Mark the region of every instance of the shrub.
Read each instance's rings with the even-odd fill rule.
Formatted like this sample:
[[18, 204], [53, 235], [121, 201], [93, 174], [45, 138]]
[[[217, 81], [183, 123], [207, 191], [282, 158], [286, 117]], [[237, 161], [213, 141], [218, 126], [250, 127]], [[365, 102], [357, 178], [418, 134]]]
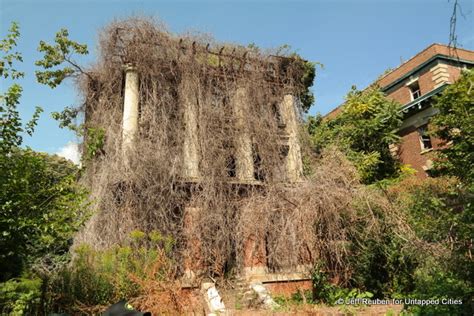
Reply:
[[34, 311], [38, 309], [40, 304], [41, 290], [41, 286], [42, 284], [41, 279], [33, 277], [34, 278], [19, 278], [11, 279], [6, 282], [0, 284], [0, 313], [3, 315], [29, 315], [34, 314]]
[[382, 92], [375, 86], [362, 91], [357, 90], [354, 86], [346, 97], [346, 101], [341, 109], [341, 113], [334, 118], [323, 119], [321, 116], [309, 117], [307, 124], [307, 130], [312, 137], [313, 147], [319, 153], [325, 148], [335, 145], [342, 150], [356, 167], [363, 183], [369, 184], [384, 179], [398, 176], [399, 168], [397, 161], [390, 155], [389, 145], [398, 142], [399, 136], [395, 133], [401, 122], [401, 114], [399, 110], [399, 104], [386, 98]]
[[409, 179], [390, 189], [390, 194], [396, 196], [396, 200], [405, 210], [408, 217], [408, 223], [414, 230], [419, 240], [418, 248], [411, 249], [414, 264], [409, 271], [413, 276], [413, 290], [405, 293], [419, 299], [438, 299], [447, 298], [463, 300], [464, 305], [444, 305], [408, 306], [410, 310], [420, 314], [432, 315], [463, 314], [472, 314], [472, 308], [469, 303], [473, 296], [474, 264], [471, 254], [473, 249], [472, 240], [472, 232], [474, 227], [473, 196], [469, 189], [461, 185], [457, 179], [449, 178], [429, 178], [421, 182], [414, 179]]
[[435, 162], [435, 168], [434, 173], [455, 176], [459, 178], [464, 183], [472, 186], [474, 179], [474, 139], [474, 94], [473, 90], [474, 78], [474, 69], [463, 71], [458, 81], [445, 89], [439, 96], [435, 98], [434, 106], [439, 112], [432, 120], [435, 136], [450, 144], [437, 152], [438, 159]]
[[317, 265], [312, 274], [313, 288], [313, 302], [318, 303], [324, 303], [330, 305], [334, 305], [341, 299], [345, 301], [352, 298], [369, 298], [373, 297], [373, 293], [366, 291], [362, 291], [357, 288], [349, 288], [341, 287], [335, 284], [329, 282], [327, 273], [320, 270]]
[[0, 177], [0, 229], [2, 233], [0, 237], [0, 271], [1, 269], [0, 282], [20, 276], [22, 272], [28, 270], [36, 261], [45, 256], [63, 255], [68, 249], [73, 235], [88, 217], [88, 208], [86, 192], [76, 181], [78, 170], [76, 166], [62, 158], [41, 153], [37, 153], [29, 149], [24, 150], [16, 148], [8, 154], [0, 154], [0, 169], [3, 173]]
[[[414, 272], [415, 284], [415, 290], [407, 296], [418, 299], [431, 300], [439, 300], [440, 304], [434, 305], [419, 306], [415, 305], [409, 305], [405, 306], [409, 312], [419, 315], [472, 315], [471, 304], [472, 297], [474, 293], [472, 286], [472, 281], [461, 278], [455, 269], [445, 263], [437, 258], [432, 257], [428, 257]], [[462, 300], [462, 304], [442, 304], [442, 299], [451, 299]]]
[[[174, 310], [181, 308], [174, 296], [178, 290], [175, 281], [175, 273], [172, 263], [165, 249], [170, 242], [144, 246], [145, 242], [149, 238], [156, 241], [157, 231], [148, 235], [140, 231], [133, 231], [130, 235], [130, 242], [128, 246], [116, 246], [109, 249], [100, 251], [92, 249], [89, 245], [83, 245], [76, 247], [71, 264], [64, 268], [51, 278], [49, 286], [49, 295], [50, 309], [59, 312], [76, 313], [80, 311], [96, 313], [101, 311], [108, 305], [124, 298], [130, 300], [137, 309], [161, 308]], [[166, 304], [157, 304], [157, 300], [166, 301]], [[150, 304], [150, 299], [155, 300], [154, 305]], [[160, 237], [165, 240], [170, 240], [165, 237]]]

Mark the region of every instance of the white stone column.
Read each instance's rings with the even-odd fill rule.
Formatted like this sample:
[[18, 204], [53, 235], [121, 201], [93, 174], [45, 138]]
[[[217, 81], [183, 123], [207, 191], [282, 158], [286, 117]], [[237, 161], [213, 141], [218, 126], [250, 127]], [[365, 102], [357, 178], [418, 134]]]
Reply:
[[239, 181], [247, 182], [254, 181], [254, 167], [251, 138], [247, 130], [245, 118], [248, 111], [248, 106], [249, 104], [247, 92], [245, 88], [237, 88], [237, 89], [233, 97], [232, 104], [236, 121], [236, 126], [237, 132], [235, 141], [236, 147], [236, 176]]
[[187, 179], [199, 179], [199, 163], [198, 140], [197, 103], [197, 92], [194, 88], [193, 82], [188, 78], [183, 78], [179, 89], [181, 105], [183, 106], [184, 110], [183, 118], [185, 127], [183, 155], [184, 177]]
[[287, 180], [291, 182], [295, 182], [300, 181], [303, 173], [303, 169], [300, 145], [298, 135], [298, 124], [297, 109], [295, 99], [293, 95], [288, 94], [284, 96], [283, 101], [280, 105], [280, 112], [285, 125], [285, 133], [288, 137], [288, 154], [285, 161], [286, 166]]
[[122, 132], [122, 150], [124, 153], [128, 151], [133, 147], [133, 143], [135, 139], [138, 129], [139, 95], [139, 83], [138, 74], [135, 68], [131, 65], [127, 65], [125, 69], [125, 80], [124, 103], [123, 113]]

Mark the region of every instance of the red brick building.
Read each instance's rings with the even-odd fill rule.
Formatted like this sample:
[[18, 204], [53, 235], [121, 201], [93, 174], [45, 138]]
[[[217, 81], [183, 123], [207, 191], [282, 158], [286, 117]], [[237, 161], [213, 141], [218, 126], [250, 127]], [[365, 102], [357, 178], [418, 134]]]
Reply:
[[[459, 48], [455, 49], [439, 44], [433, 44], [428, 47], [396, 68], [392, 70], [373, 83], [378, 85], [388, 98], [395, 100], [402, 104], [401, 110], [404, 118], [402, 125], [399, 130], [399, 134], [402, 138], [400, 144], [391, 148], [393, 154], [397, 155], [402, 162], [409, 165], [417, 171], [416, 175], [421, 178], [425, 178], [432, 164], [432, 151], [443, 146], [442, 141], [429, 136], [427, 132], [430, 118], [438, 112], [432, 106], [433, 96], [439, 94], [450, 84], [454, 83], [460, 76], [462, 69], [474, 67], [474, 51]], [[341, 110], [340, 106], [325, 116], [329, 118], [336, 116]]]

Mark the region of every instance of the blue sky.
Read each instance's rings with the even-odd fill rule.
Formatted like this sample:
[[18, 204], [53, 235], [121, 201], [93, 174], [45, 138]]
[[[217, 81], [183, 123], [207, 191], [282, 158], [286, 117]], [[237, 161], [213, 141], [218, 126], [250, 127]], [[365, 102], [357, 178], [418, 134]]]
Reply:
[[[227, 0], [189, 1], [111, 1], [88, 1], [0, 0], [0, 36], [4, 38], [11, 21], [19, 21], [22, 35], [18, 49], [23, 53], [24, 62], [19, 68], [26, 72], [26, 77], [21, 83], [24, 89], [20, 110], [25, 119], [30, 118], [36, 105], [41, 105], [45, 110], [33, 137], [25, 137], [25, 145], [37, 150], [51, 153], [72, 150], [71, 143], [78, 141], [70, 131], [59, 129], [49, 113], [61, 110], [64, 106], [77, 104], [80, 100], [71, 81], [53, 90], [35, 83], [33, 62], [41, 56], [36, 50], [39, 40], [51, 41], [57, 31], [63, 27], [69, 29], [71, 39], [88, 44], [92, 55], [78, 60], [86, 65], [95, 59], [97, 34], [99, 29], [115, 18], [121, 18], [133, 15], [145, 15], [158, 17], [174, 32], [198, 31], [212, 34], [217, 40], [246, 44], [254, 42], [259, 46], [269, 48], [288, 44], [306, 59], [323, 63], [325, 67], [319, 71], [313, 90], [316, 96], [316, 102], [309, 113], [326, 113], [341, 103], [345, 95], [352, 85], [364, 88], [389, 67], [395, 67], [432, 43], [447, 43], [449, 38], [449, 22], [454, 0], [400, 0], [396, 1], [376, 0], [293, 1], [275, 0], [231, 1]], [[465, 17], [459, 16], [457, 25], [458, 45], [468, 49], [474, 49], [474, 0], [459, 0]], [[6, 84], [2, 81], [0, 89], [3, 94]]]

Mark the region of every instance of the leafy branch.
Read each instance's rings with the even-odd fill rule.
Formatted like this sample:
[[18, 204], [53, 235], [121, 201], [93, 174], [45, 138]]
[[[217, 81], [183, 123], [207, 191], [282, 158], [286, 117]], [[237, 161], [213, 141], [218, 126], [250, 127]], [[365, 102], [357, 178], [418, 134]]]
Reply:
[[[13, 82], [6, 92], [0, 94], [0, 147], [1, 153], [9, 153], [13, 149], [20, 146], [23, 140], [21, 133], [26, 132], [30, 137], [33, 133], [41, 112], [43, 111], [41, 107], [37, 106], [31, 120], [26, 123], [24, 128], [17, 108], [23, 91], [23, 89], [18, 83]], [[24, 72], [17, 70], [15, 64], [23, 61], [21, 53], [15, 51], [20, 34], [19, 24], [13, 22], [6, 37], [0, 40], [0, 50], [3, 54], [0, 57], [0, 76], [6, 79], [10, 78], [14, 81], [24, 77]]]
[[[90, 77], [90, 74], [84, 71], [82, 67], [71, 57], [75, 54], [86, 55], [89, 53], [86, 44], [81, 44], [69, 39], [69, 33], [67, 29], [62, 29], [55, 35], [55, 44], [49, 44], [40, 40], [38, 51], [44, 53], [43, 58], [35, 62], [36, 65], [41, 67], [45, 70], [40, 70], [36, 71], [36, 78], [39, 83], [47, 85], [52, 88], [54, 88], [61, 84], [66, 78], [75, 77], [82, 74]], [[62, 112], [53, 112], [52, 117], [59, 122], [60, 128], [68, 128], [81, 135], [81, 127], [73, 123], [79, 113], [78, 109], [71, 107], [66, 107]]]
[[[36, 61], [35, 64], [45, 69], [44, 71], [36, 71], [36, 76], [39, 83], [47, 85], [53, 88], [57, 87], [60, 84], [67, 78], [76, 76], [80, 74], [90, 75], [81, 68], [72, 58], [73, 54], [86, 55], [89, 53], [86, 44], [80, 44], [68, 38], [69, 34], [68, 29], [62, 29], [55, 35], [55, 44], [49, 44], [43, 41], [40, 41], [38, 51], [44, 53], [43, 59]], [[65, 62], [68, 66], [61, 67]]]
[[3, 76], [6, 80], [9, 76], [13, 79], [16, 79], [24, 77], [24, 73], [17, 70], [13, 68], [13, 63], [16, 61], [21, 62], [23, 61], [22, 57], [20, 53], [16, 51], [12, 52], [12, 51], [17, 45], [17, 41], [20, 35], [18, 23], [14, 22], [10, 26], [9, 32], [6, 38], [0, 41], [0, 49], [5, 55], [1, 57], [0, 64], [0, 76]]

